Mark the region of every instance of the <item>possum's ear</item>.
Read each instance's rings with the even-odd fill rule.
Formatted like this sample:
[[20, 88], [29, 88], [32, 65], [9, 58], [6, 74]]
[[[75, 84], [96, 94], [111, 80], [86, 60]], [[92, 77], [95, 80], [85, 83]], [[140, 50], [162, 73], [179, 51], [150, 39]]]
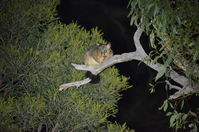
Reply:
[[107, 46], [108, 49], [112, 48], [111, 47], [111, 43], [108, 43]]

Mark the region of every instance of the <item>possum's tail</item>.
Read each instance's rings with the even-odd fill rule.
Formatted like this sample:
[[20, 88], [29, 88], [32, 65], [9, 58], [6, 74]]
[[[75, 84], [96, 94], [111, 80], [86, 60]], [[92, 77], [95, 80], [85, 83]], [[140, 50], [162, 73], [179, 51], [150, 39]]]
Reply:
[[85, 77], [92, 79], [91, 80], [90, 84], [91, 83], [92, 84], [96, 84], [100, 82], [100, 76], [98, 75], [94, 75], [90, 72], [88, 70], [85, 74]]

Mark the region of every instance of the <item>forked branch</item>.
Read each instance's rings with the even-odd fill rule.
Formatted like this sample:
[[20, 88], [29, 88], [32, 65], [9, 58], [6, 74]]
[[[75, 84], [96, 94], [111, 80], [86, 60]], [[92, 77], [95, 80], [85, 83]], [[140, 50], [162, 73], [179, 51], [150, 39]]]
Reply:
[[[134, 60], [142, 61], [143, 62], [154, 70], [159, 71], [160, 69], [163, 65], [159, 63], [153, 64], [153, 62], [151, 61], [147, 61], [146, 59], [148, 56], [144, 50], [140, 42], [140, 38], [142, 33], [142, 30], [138, 28], [135, 33], [134, 36], [134, 42], [136, 47], [136, 51], [127, 53], [124, 53], [120, 55], [115, 55], [108, 59], [102, 63], [98, 65], [94, 66], [90, 66], [75, 64], [72, 63], [73, 66], [78, 70], [89, 71], [93, 74], [96, 75], [103, 71], [105, 69], [115, 64], [129, 61]], [[175, 99], [186, 94], [194, 93], [194, 92], [198, 91], [198, 88], [194, 87], [190, 84], [188, 79], [184, 76], [181, 75], [176, 72], [171, 68], [169, 71], [169, 77], [181, 85], [182, 87], [175, 86], [169, 83], [168, 81], [166, 82], [170, 89], [174, 89], [178, 91], [175, 94], [171, 95], [169, 99]], [[74, 86], [78, 87], [82, 85], [84, 85], [90, 82], [92, 80], [88, 78], [85, 79], [80, 81], [63, 84], [60, 86], [59, 90], [65, 90], [70, 87]]]

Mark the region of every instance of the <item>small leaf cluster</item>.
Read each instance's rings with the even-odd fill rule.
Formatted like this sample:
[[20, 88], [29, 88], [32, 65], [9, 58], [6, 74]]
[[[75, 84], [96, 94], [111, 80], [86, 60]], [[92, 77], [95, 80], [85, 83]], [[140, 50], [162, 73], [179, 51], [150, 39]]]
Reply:
[[[163, 104], [159, 109], [160, 110], [164, 110], [162, 111], [167, 112], [166, 115], [166, 116], [170, 117], [170, 127], [176, 128], [175, 129], [176, 131], [181, 130], [183, 129], [188, 130], [192, 132], [198, 132], [198, 127], [199, 123], [198, 119], [199, 115], [199, 109], [197, 109], [194, 112], [190, 110], [186, 112], [183, 112], [183, 109], [185, 104], [185, 100], [181, 99], [183, 100], [181, 100], [177, 102], [173, 103], [167, 100], [165, 100]], [[174, 111], [171, 111], [172, 110]], [[180, 111], [182, 112], [179, 112]]]
[[126, 124], [124, 124], [121, 126], [116, 123], [108, 125], [108, 132], [134, 132], [136, 131], [132, 130], [126, 128]]

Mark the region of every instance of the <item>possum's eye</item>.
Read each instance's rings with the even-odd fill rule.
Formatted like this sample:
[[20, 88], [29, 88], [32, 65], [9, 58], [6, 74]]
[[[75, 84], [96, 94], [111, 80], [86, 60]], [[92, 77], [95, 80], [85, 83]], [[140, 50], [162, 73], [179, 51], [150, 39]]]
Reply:
[[104, 56], [107, 54], [107, 50], [103, 50], [102, 53], [103, 57]]

